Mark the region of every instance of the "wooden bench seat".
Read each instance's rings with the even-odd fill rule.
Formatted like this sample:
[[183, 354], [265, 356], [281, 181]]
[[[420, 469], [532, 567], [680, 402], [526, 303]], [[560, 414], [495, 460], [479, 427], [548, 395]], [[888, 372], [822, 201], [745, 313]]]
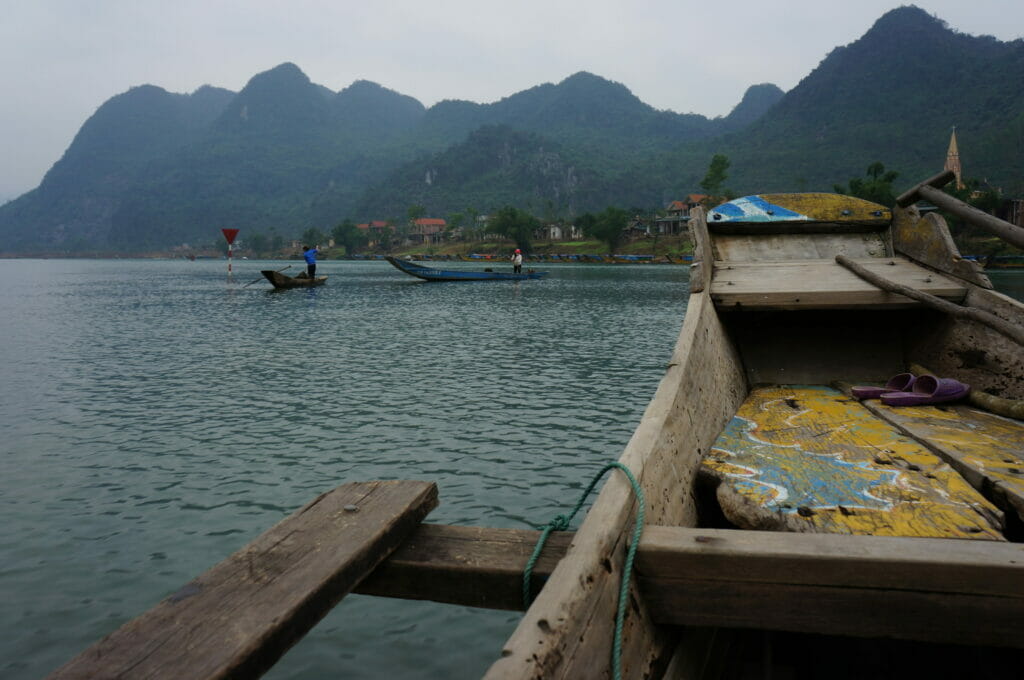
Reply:
[[[915, 307], [921, 304], [904, 296], [886, 292], [863, 280], [830, 258], [783, 262], [755, 262], [715, 261], [710, 295], [718, 308], [769, 309], [839, 309], [873, 307], [895, 308], [902, 307]], [[904, 257], [860, 257], [852, 259], [873, 272], [893, 281], [935, 296], [958, 302], [965, 297], [967, 290], [963, 284], [950, 277], [930, 271]]]
[[823, 533], [1002, 540], [1003, 514], [935, 453], [870, 412], [864, 405], [828, 386], [763, 386], [753, 389], [702, 462], [702, 474], [716, 479], [718, 501], [727, 519], [740, 528]]

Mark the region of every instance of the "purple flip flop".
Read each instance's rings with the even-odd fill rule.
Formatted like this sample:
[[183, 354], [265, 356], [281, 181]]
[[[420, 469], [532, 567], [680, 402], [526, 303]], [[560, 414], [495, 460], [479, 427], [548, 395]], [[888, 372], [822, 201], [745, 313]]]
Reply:
[[925, 375], [918, 378], [914, 383], [911, 391], [895, 392], [886, 393], [881, 396], [882, 403], [891, 406], [908, 406], [932, 404], [953, 401], [966, 397], [970, 391], [970, 386], [951, 378], [937, 378], [931, 375]]
[[910, 373], [901, 373], [889, 379], [884, 387], [868, 386], [855, 386], [851, 388], [852, 395], [859, 400], [879, 398], [885, 394], [897, 392], [907, 392], [913, 388], [916, 379], [914, 375]]

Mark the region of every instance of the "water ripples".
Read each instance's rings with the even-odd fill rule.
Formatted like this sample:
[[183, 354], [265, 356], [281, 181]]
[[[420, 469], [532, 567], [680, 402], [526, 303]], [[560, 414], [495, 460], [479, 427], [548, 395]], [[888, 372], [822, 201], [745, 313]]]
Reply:
[[[331, 280], [325, 288], [270, 293], [263, 284], [226, 286], [223, 262], [0, 261], [0, 315], [11, 321], [4, 346], [0, 421], [6, 433], [0, 475], [3, 479], [0, 580], [8, 604], [0, 672], [6, 677], [39, 677], [232, 552], [318, 494], [348, 480], [425, 479], [438, 482], [441, 504], [429, 521], [519, 528], [540, 525], [570, 506], [601, 465], [619, 456], [663, 372], [682, 319], [687, 284], [685, 267], [556, 267], [544, 282], [422, 285], [381, 263], [322, 263]], [[495, 656], [518, 615], [351, 596], [274, 669], [269, 677], [477, 677]], [[260, 263], [236, 265], [241, 283], [253, 279]]]

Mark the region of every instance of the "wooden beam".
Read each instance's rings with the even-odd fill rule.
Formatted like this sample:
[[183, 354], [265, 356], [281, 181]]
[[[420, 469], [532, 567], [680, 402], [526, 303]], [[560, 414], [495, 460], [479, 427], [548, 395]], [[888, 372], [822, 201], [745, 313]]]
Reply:
[[1024, 545], [943, 539], [897, 538], [700, 529], [647, 526], [638, 552], [637, 569], [640, 588], [655, 620], [665, 624], [782, 630], [868, 637], [885, 637], [947, 643], [1024, 648], [1019, 622], [1024, 621]]
[[987, 326], [1024, 346], [1024, 327], [1012, 323], [984, 310], [968, 307], [963, 307], [916, 288], [892, 280], [843, 255], [835, 255], [836, 262], [848, 269], [862, 279], [886, 291], [914, 299], [932, 308], [958, 318], [968, 319]]
[[[830, 258], [825, 260], [808, 260], [785, 262], [748, 262], [716, 261], [711, 288], [712, 298], [719, 309], [825, 309], [899, 307], [915, 307], [920, 305], [908, 297], [893, 294], [865, 281]], [[932, 272], [902, 257], [884, 258], [856, 258], [857, 265], [878, 273], [882, 273], [905, 286], [925, 291], [933, 295], [960, 300], [968, 292], [964, 284], [949, 277]]]
[[946, 170], [913, 187], [896, 199], [897, 205], [906, 207], [921, 199], [927, 200], [936, 206], [960, 218], [986, 230], [1016, 247], [1024, 249], [1024, 229], [975, 208], [944, 192], [940, 189], [956, 176], [951, 170]]
[[[524, 570], [540, 536], [540, 531], [423, 524], [372, 574], [355, 589], [356, 593], [411, 599], [425, 599], [457, 605], [508, 610], [523, 610], [522, 585]], [[532, 594], [536, 595], [568, 548], [573, 536], [573, 532], [552, 532], [532, 572]]]
[[[947, 643], [1024, 647], [1018, 623], [1024, 619], [1024, 545], [944, 539], [900, 538], [681, 528], [647, 525], [638, 550], [636, 567], [640, 589], [655, 621], [661, 624], [780, 630], [869, 637], [888, 637]], [[423, 525], [356, 591], [370, 594], [425, 599], [467, 606], [521, 609], [521, 574], [539, 532], [517, 530]], [[537, 583], [546, 579], [574, 537], [568, 532], [551, 536], [534, 573]]]
[[267, 670], [369, 572], [404, 540], [438, 502], [435, 483], [411, 481], [376, 481], [346, 484], [320, 496], [142, 615], [84, 651], [50, 676], [55, 679], [82, 678], [255, 678]]

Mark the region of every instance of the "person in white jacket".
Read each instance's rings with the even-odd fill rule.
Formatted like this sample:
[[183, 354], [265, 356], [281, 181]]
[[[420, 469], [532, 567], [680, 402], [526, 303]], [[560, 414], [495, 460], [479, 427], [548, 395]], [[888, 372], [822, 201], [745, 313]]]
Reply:
[[514, 252], [510, 259], [513, 265], [513, 273], [522, 273], [522, 263], [523, 259], [522, 255], [521, 250], [517, 248]]

